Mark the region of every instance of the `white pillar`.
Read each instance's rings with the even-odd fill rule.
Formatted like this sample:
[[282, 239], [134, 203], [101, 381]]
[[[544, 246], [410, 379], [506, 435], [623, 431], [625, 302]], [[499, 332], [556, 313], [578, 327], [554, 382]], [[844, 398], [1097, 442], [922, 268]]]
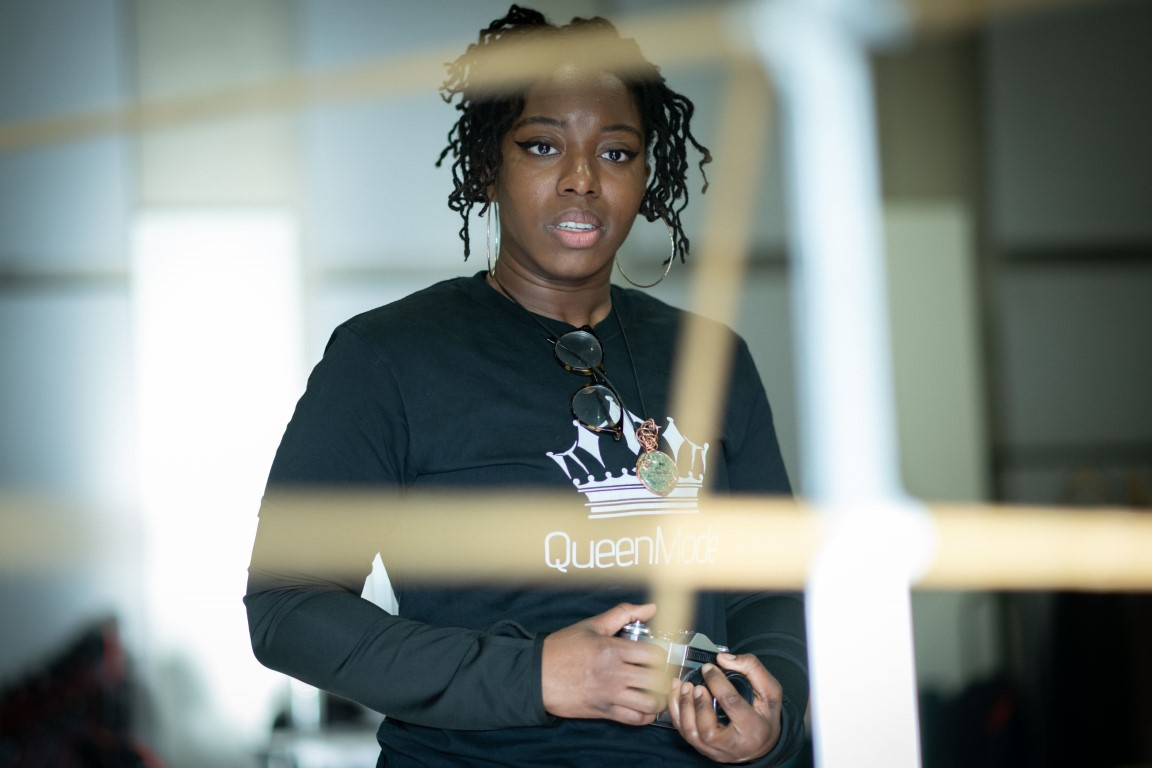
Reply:
[[815, 562], [806, 588], [816, 763], [827, 768], [914, 768], [919, 765], [919, 734], [909, 592], [910, 579], [929, 548], [930, 528], [925, 516], [906, 498], [900, 486], [883, 265], [881, 200], [867, 48], [876, 33], [898, 26], [879, 3], [848, 0], [771, 0], [751, 6], [747, 25], [778, 92], [784, 137], [791, 244], [803, 468], [802, 490], [828, 523], [827, 543]]

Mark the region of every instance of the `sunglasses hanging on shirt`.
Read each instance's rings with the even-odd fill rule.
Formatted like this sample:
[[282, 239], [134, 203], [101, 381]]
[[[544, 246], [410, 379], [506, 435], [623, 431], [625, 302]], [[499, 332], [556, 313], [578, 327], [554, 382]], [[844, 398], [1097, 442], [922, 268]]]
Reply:
[[[605, 375], [603, 364], [603, 347], [592, 329], [586, 326], [566, 333], [555, 340], [555, 357], [565, 369], [595, 378], [595, 382], [586, 385], [576, 392], [571, 401], [571, 411], [581, 425], [595, 432], [612, 432], [618, 441], [622, 436], [624, 408], [620, 396]], [[641, 447], [636, 466], [637, 477], [646, 488], [661, 496], [668, 495], [676, 487], [678, 475], [674, 460], [665, 453], [658, 450], [658, 427], [653, 419], [647, 419], [636, 430], [636, 437]], [[622, 336], [628, 348], [626, 336]]]
[[585, 385], [574, 394], [571, 400], [571, 412], [581, 425], [595, 432], [611, 432], [618, 441], [622, 437], [623, 405], [620, 397], [605, 375], [603, 367], [603, 349], [598, 338], [590, 327], [585, 326], [562, 335], [558, 338], [550, 337], [554, 342], [554, 353], [557, 360], [566, 370], [594, 378], [593, 382]]
[[[623, 437], [623, 424], [627, 411], [619, 394], [605, 375], [603, 346], [591, 327], [585, 326], [555, 337], [548, 328], [518, 302], [493, 273], [493, 278], [504, 294], [547, 331], [554, 346], [554, 357], [566, 370], [592, 378], [592, 382], [583, 386], [572, 396], [570, 404], [572, 415], [580, 425], [596, 433], [611, 433], [617, 441]], [[636, 463], [636, 476], [647, 489], [660, 496], [668, 496], [677, 485], [678, 474], [675, 462], [668, 454], [658, 450], [659, 426], [649, 417], [634, 431], [641, 450]], [[630, 360], [632, 356], [622, 322], [617, 314], [623, 340]], [[638, 394], [640, 387], [633, 360], [633, 371]], [[614, 305], [611, 312], [617, 313]]]

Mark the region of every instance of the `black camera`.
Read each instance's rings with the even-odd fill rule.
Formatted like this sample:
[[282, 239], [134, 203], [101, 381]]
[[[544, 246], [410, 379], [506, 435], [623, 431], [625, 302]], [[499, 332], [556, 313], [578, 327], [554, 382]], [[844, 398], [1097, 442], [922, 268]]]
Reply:
[[[719, 668], [716, 659], [719, 653], [728, 652], [728, 648], [714, 644], [705, 634], [688, 631], [673, 633], [654, 632], [644, 622], [635, 621], [622, 628], [615, 636], [625, 639], [657, 645], [667, 650], [666, 662], [670, 671], [677, 679], [696, 685], [705, 685], [702, 670], [704, 664], [711, 663]], [[729, 681], [750, 705], [755, 697], [751, 684], [742, 673], [721, 669]], [[654, 724], [663, 727], [674, 728], [670, 715], [666, 709], [658, 715]], [[712, 703], [719, 722], [724, 725], [730, 721], [714, 697]]]

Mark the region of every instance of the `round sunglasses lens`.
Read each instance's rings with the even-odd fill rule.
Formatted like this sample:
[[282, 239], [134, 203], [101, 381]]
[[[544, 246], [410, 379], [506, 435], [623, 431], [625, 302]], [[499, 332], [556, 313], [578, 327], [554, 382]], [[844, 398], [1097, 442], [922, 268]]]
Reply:
[[621, 422], [622, 408], [616, 397], [606, 386], [596, 384], [587, 386], [581, 389], [573, 396], [571, 404], [573, 414], [583, 425], [598, 429], [611, 429]]
[[584, 330], [573, 330], [560, 337], [555, 346], [555, 354], [562, 364], [572, 369], [587, 371], [599, 365], [603, 358], [603, 352], [599, 340], [591, 333]]

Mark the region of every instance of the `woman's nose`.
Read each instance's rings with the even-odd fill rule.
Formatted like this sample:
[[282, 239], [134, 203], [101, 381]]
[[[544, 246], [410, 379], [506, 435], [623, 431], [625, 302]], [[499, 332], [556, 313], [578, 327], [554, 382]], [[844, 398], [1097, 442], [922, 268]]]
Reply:
[[558, 182], [558, 190], [559, 194], [598, 195], [598, 181], [592, 159], [585, 156], [572, 157], [564, 166]]

